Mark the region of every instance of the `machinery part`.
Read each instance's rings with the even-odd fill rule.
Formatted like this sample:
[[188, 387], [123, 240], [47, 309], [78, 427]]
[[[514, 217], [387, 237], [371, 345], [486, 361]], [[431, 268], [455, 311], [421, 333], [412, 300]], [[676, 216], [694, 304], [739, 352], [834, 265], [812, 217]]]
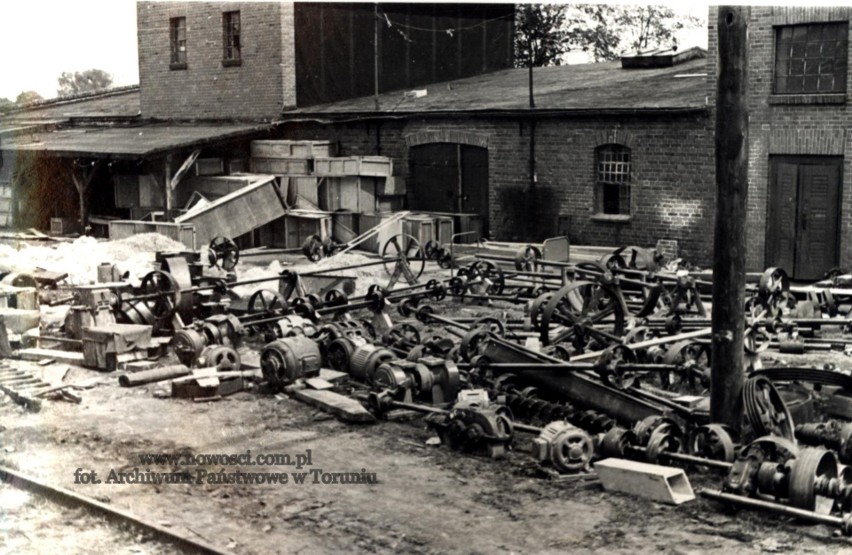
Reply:
[[596, 371], [603, 382], [618, 389], [627, 389], [637, 384], [639, 377], [636, 372], [623, 370], [622, 364], [626, 363], [629, 364], [638, 362], [635, 352], [625, 345], [613, 345], [605, 349], [599, 359], [596, 365]]
[[772, 383], [765, 376], [756, 376], [746, 380], [742, 392], [746, 417], [757, 435], [774, 434], [795, 442], [794, 432], [795, 428], [788, 408]]
[[297, 315], [292, 314], [282, 317], [275, 321], [273, 328], [275, 337], [280, 338], [289, 337], [297, 335], [304, 335], [308, 337], [313, 337], [317, 335], [318, 331], [317, 325], [310, 319]]
[[456, 401], [461, 385], [461, 376], [457, 366], [452, 360], [431, 356], [427, 356], [419, 359], [418, 363], [429, 371], [429, 387], [427, 391], [424, 380], [419, 381], [424, 394], [428, 394], [431, 405], [442, 405]]
[[491, 332], [481, 329], [472, 329], [463, 336], [459, 346], [459, 356], [466, 362], [471, 362], [476, 355], [480, 354], [479, 351], [480, 346], [483, 342], [488, 340], [491, 336]]
[[334, 287], [326, 292], [323, 299], [323, 307], [334, 307], [345, 306], [349, 304], [349, 300], [346, 293]]
[[736, 455], [736, 433], [729, 426], [712, 423], [695, 428], [690, 434], [687, 446], [688, 454], [714, 460], [733, 462]]
[[238, 263], [240, 254], [239, 249], [234, 241], [229, 238], [222, 236], [216, 236], [211, 241], [208, 247], [208, 260], [210, 267], [217, 267], [227, 272], [234, 270]]
[[241, 367], [241, 360], [240, 356], [236, 350], [230, 347], [222, 345], [211, 345], [204, 348], [198, 360], [204, 361], [203, 365], [207, 367], [215, 367], [221, 370], [239, 370]]
[[395, 356], [390, 350], [368, 343], [366, 343], [357, 347], [350, 358], [350, 365], [348, 369], [351, 376], [360, 381], [368, 383], [372, 383], [374, 374], [378, 366], [382, 363], [395, 358]]
[[500, 337], [505, 337], [506, 333], [506, 326], [504, 322], [498, 318], [494, 317], [483, 317], [478, 319], [472, 324], [471, 328], [476, 329], [484, 329]]
[[205, 337], [197, 330], [190, 328], [186, 328], [176, 332], [172, 338], [171, 345], [173, 351], [180, 362], [185, 365], [191, 367], [197, 362], [207, 344]]
[[439, 250], [442, 246], [441, 244], [433, 239], [426, 242], [423, 249], [425, 257], [431, 260], [437, 260]]
[[[186, 322], [191, 322], [195, 315], [195, 295], [190, 291], [193, 287], [193, 267], [190, 267], [189, 261], [198, 258], [198, 255], [194, 253], [189, 253], [189, 255], [165, 256], [160, 257], [160, 270], [169, 274], [176, 284], [176, 300], [175, 309], [178, 315]], [[147, 292], [143, 287], [143, 293]]]
[[723, 490], [740, 495], [752, 495], [760, 491], [769, 495], [776, 495], [781, 485], [786, 479], [783, 471], [787, 462], [797, 456], [799, 449], [793, 442], [778, 436], [763, 436], [741, 448], [724, 481]]
[[516, 253], [514, 263], [516, 270], [530, 272], [536, 270], [536, 262], [542, 258], [542, 253], [540, 249], [533, 245], [527, 245], [519, 249]]
[[790, 281], [788, 276], [783, 269], [775, 267], [770, 267], [764, 271], [759, 281], [758, 290], [759, 297], [765, 301], [781, 293], [789, 292], [790, 286]]
[[543, 428], [539, 436], [533, 440], [533, 455], [538, 461], [550, 463], [559, 473], [565, 473], [581, 471], [588, 469], [595, 452], [593, 440], [585, 431], [565, 421], [554, 421]]
[[[540, 338], [543, 345], [571, 340], [577, 350], [585, 350], [589, 341], [596, 340], [603, 345], [619, 341], [624, 332], [625, 316], [627, 310], [623, 300], [618, 292], [606, 284], [587, 281], [575, 281], [563, 287], [556, 292], [541, 312], [540, 323]], [[605, 324], [612, 326], [612, 332], [603, 331], [604, 319], [612, 321]], [[561, 332], [555, 329], [560, 325], [565, 328]]]
[[324, 249], [322, 239], [317, 235], [311, 235], [305, 239], [301, 247], [302, 252], [311, 262], [317, 262], [323, 258], [324, 254]]
[[237, 347], [241, 344], [243, 335], [245, 331], [240, 320], [231, 314], [220, 314], [211, 316], [204, 320], [200, 330], [204, 336], [208, 344], [215, 344], [228, 345]]
[[618, 426], [615, 426], [605, 433], [599, 444], [599, 456], [602, 458], [616, 457], [614, 458], [628, 458], [628, 451], [631, 446], [636, 446], [638, 442], [634, 432]]
[[675, 370], [668, 372], [659, 372], [660, 387], [667, 390], [679, 389], [685, 386], [691, 389], [696, 387], [696, 382], [705, 387], [709, 387], [709, 375], [711, 351], [709, 345], [689, 340], [684, 340], [667, 345], [663, 359], [663, 363], [673, 365]]
[[443, 300], [446, 296], [447, 292], [446, 287], [440, 282], [434, 279], [431, 279], [426, 283], [425, 288], [427, 296], [431, 299], [437, 301]]
[[476, 260], [468, 269], [468, 288], [472, 293], [484, 295], [502, 295], [505, 285], [505, 280], [502, 269], [492, 262], [487, 260]]
[[315, 341], [304, 336], [294, 336], [274, 341], [266, 345], [261, 352], [260, 363], [263, 375], [273, 388], [279, 389], [301, 378], [307, 378], [319, 375], [321, 364], [321, 358], [319, 348]]
[[421, 337], [419, 331], [412, 324], [406, 323], [399, 323], [392, 326], [384, 335], [382, 339], [385, 344], [391, 346], [395, 346], [399, 345], [404, 348], [421, 344]]
[[248, 300], [247, 307], [248, 314], [280, 314], [287, 310], [288, 305], [286, 300], [279, 292], [265, 289], [260, 289], [251, 294]]
[[852, 461], [852, 423], [830, 420], [825, 422], [816, 422], [796, 425], [795, 430], [796, 438], [801, 442], [810, 445], [823, 445], [836, 451], [840, 462], [849, 465]]
[[797, 508], [813, 511], [819, 514], [829, 514], [834, 506], [838, 483], [838, 465], [834, 453], [822, 448], [807, 447], [800, 449], [795, 458], [787, 463], [790, 468], [788, 497], [790, 505]]
[[664, 418], [655, 426], [651, 433], [645, 446], [645, 456], [648, 463], [659, 464], [664, 455], [670, 453], [681, 453], [684, 443], [683, 434], [677, 423], [670, 419]]
[[365, 345], [367, 340], [350, 337], [339, 337], [330, 342], [325, 353], [326, 364], [333, 369], [342, 372], [349, 372], [352, 356], [358, 346]]
[[[406, 234], [399, 234], [390, 238], [385, 244], [380, 255], [384, 261], [383, 265], [388, 275], [393, 276], [397, 269], [397, 264], [402, 263], [408, 264], [410, 270], [415, 279], [419, 278], [422, 274], [425, 268], [426, 257], [420, 244], [413, 236]], [[390, 264], [393, 260], [394, 264]]]
[[455, 263], [452, 252], [441, 245], [436, 255], [438, 264], [441, 269], [450, 269], [454, 267]]
[[760, 509], [813, 522], [835, 526], [839, 527], [843, 535], [852, 537], [852, 514], [847, 514], [842, 517], [837, 517], [825, 515], [776, 503], [713, 490], [703, 489], [701, 495], [715, 500], [756, 509]]
[[443, 443], [455, 450], [484, 453], [493, 458], [501, 458], [505, 456], [512, 440], [514, 431], [511, 413], [508, 408], [491, 404], [486, 404], [478, 401], [471, 403], [466, 399], [460, 399], [456, 406], [447, 414], [434, 414], [427, 417], [427, 424], [437, 431]]
[[171, 318], [177, 309], [178, 298], [180, 294], [178, 283], [170, 273], [159, 270], [155, 270], [143, 276], [140, 289], [145, 296], [143, 303], [156, 322], [163, 322]]

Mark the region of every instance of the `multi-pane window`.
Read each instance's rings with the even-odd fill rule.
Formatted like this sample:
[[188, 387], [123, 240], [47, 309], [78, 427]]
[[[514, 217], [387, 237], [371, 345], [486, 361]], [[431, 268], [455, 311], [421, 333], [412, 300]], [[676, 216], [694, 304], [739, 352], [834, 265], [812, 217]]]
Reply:
[[595, 196], [596, 212], [600, 214], [630, 215], [631, 179], [631, 166], [630, 149], [622, 145], [610, 144], [598, 147], [595, 152], [596, 183]]
[[185, 67], [187, 62], [186, 31], [186, 17], [170, 18], [170, 37], [171, 65]]
[[782, 26], [776, 28], [776, 48], [774, 82], [774, 94], [785, 94], [841, 93], [846, 91], [848, 39], [848, 22]]
[[226, 65], [239, 63], [241, 59], [240, 44], [240, 11], [223, 12], [223, 44], [224, 50], [223, 57], [223, 61]]

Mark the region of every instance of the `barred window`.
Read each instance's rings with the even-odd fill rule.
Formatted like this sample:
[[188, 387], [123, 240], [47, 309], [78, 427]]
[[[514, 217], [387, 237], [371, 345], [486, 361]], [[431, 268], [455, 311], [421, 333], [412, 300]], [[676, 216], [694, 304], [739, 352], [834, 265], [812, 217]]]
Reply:
[[846, 91], [848, 44], [848, 22], [782, 26], [776, 28], [776, 48], [774, 82], [774, 94], [785, 94], [842, 93]]
[[631, 156], [630, 149], [622, 145], [610, 144], [598, 147], [595, 151], [596, 182], [595, 187], [595, 211], [600, 214], [630, 215], [631, 199]]
[[240, 11], [223, 12], [223, 45], [224, 49], [223, 56], [223, 64], [228, 65], [239, 65], [241, 60], [240, 25]]
[[170, 62], [173, 69], [182, 69], [186, 67], [187, 59], [186, 32], [186, 17], [170, 18], [170, 29], [171, 57]]

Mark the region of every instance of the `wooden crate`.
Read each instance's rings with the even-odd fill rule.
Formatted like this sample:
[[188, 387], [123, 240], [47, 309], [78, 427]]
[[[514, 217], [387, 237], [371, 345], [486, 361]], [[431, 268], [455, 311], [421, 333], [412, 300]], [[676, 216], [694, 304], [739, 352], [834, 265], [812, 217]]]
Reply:
[[50, 218], [50, 235], [67, 235], [81, 232], [81, 226], [79, 221], [75, 218]]
[[250, 185], [216, 200], [199, 210], [188, 213], [175, 219], [175, 222], [193, 224], [196, 230], [197, 240], [200, 244], [208, 244], [215, 236], [238, 237], [285, 215], [285, 208], [281, 199], [275, 178], [269, 177], [260, 179]]
[[323, 214], [315, 214], [295, 215], [291, 214], [284, 217], [286, 243], [284, 248], [299, 248], [310, 235], [317, 235], [323, 240], [331, 235], [332, 223], [331, 216]]
[[212, 201], [250, 185], [256, 179], [251, 176], [195, 176], [184, 179], [176, 189], [175, 194], [176, 206], [185, 207], [192, 194], [196, 192], [208, 199]]
[[195, 163], [195, 175], [200, 176], [220, 175], [224, 173], [224, 161], [220, 158], [214, 158], [198, 158]]
[[128, 220], [113, 220], [109, 222], [109, 239], [114, 240], [126, 238], [139, 233], [159, 233], [183, 244], [189, 249], [196, 250], [195, 228], [191, 225], [167, 222], [159, 222]]
[[319, 205], [321, 209], [328, 211], [344, 210], [365, 213], [376, 212], [377, 206], [375, 191], [375, 185], [376, 177], [344, 176], [342, 177], [326, 177], [322, 182], [320, 189]]
[[359, 214], [351, 211], [337, 211], [332, 214], [332, 222], [331, 237], [335, 240], [341, 243], [347, 243], [358, 236], [359, 222]]
[[255, 140], [251, 142], [251, 156], [259, 158], [306, 158], [329, 157], [334, 156], [334, 150], [333, 143], [329, 141], [302, 141], [280, 140]]
[[453, 214], [455, 231], [457, 233], [469, 232], [474, 231], [478, 233], [461, 236], [456, 239], [456, 243], [465, 244], [474, 243], [482, 238], [483, 224], [481, 215], [477, 214], [461, 214]]
[[454, 226], [453, 217], [448, 216], [435, 215], [435, 236], [437, 241], [442, 244], [448, 244], [452, 243], [452, 236], [454, 233]]
[[403, 218], [403, 233], [414, 237], [423, 247], [428, 242], [435, 239], [436, 234], [434, 217], [421, 214], [415, 214]]
[[276, 175], [307, 175], [311, 173], [311, 160], [307, 159], [283, 158], [259, 158], [252, 157], [250, 161], [251, 171], [256, 173]]
[[[386, 226], [380, 230], [378, 234], [372, 236], [361, 243], [357, 248], [366, 251], [380, 254], [380, 250], [391, 237], [402, 233], [402, 221], [399, 220], [394, 223]], [[378, 225], [395, 216], [392, 212], [383, 213], [361, 214], [359, 217], [359, 234], [363, 234]]]
[[393, 164], [391, 159], [383, 156], [353, 156], [351, 157], [319, 158], [314, 159], [314, 173], [319, 176], [339, 177], [348, 176], [368, 176], [385, 177], [393, 174]]

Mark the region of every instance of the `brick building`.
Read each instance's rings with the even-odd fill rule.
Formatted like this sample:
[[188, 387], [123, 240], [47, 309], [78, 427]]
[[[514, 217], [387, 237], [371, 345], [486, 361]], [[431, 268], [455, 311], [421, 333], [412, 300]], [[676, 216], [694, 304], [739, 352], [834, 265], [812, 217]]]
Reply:
[[409, 208], [440, 212], [476, 212], [486, 217], [486, 234], [492, 239], [526, 241], [565, 233], [574, 244], [613, 245], [654, 245], [658, 239], [677, 239], [682, 257], [706, 265], [710, 260], [715, 195], [712, 126], [706, 101], [706, 59], [700, 50], [664, 53], [641, 69], [626, 69], [618, 62], [535, 69], [534, 78], [535, 109], [528, 106], [528, 70], [511, 69], [425, 87], [425, 96], [392, 92], [379, 96], [379, 111], [372, 96], [286, 112], [277, 133], [284, 139], [332, 139], [341, 155], [381, 154], [390, 157], [406, 185]]
[[[142, 1], [137, 3], [138, 44], [142, 115], [148, 118], [195, 120], [206, 119], [275, 120], [286, 109], [359, 96], [442, 81], [512, 67], [513, 4], [395, 4], [284, 2], [158, 2]], [[453, 33], [442, 32], [447, 28], [458, 30]]]
[[[749, 193], [748, 265], [751, 270], [777, 265], [799, 278], [818, 278], [835, 266], [851, 267], [852, 263], [852, 241], [846, 240], [852, 231], [852, 142], [852, 120], [848, 115], [847, 98], [850, 84], [849, 65], [849, 21], [851, 10], [847, 8], [761, 7], [751, 7], [748, 35]], [[716, 9], [710, 9], [710, 35], [708, 94], [712, 100], [715, 94], [716, 32]]]

